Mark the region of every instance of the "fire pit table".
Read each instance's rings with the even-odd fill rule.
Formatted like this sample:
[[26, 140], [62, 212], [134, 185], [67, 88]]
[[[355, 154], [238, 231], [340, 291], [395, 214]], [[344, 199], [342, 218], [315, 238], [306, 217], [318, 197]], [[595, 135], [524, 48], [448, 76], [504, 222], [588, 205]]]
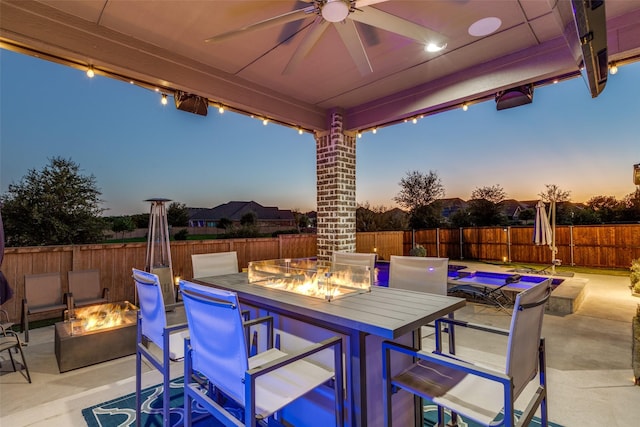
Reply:
[[60, 373], [136, 353], [137, 315], [137, 307], [127, 301], [121, 302], [93, 305], [75, 310], [75, 318], [55, 323], [55, 351]]
[[[373, 286], [330, 299], [322, 295], [316, 296], [286, 291], [290, 286], [281, 284], [266, 275], [255, 274], [257, 269], [265, 271], [265, 265], [258, 263], [249, 267], [249, 272], [194, 279], [196, 283], [236, 291], [244, 308], [254, 307], [260, 311], [260, 315], [268, 314], [274, 316], [274, 323], [281, 331], [294, 333], [311, 341], [327, 338], [320, 333], [342, 335], [346, 343], [345, 349], [346, 389], [346, 425], [358, 427], [382, 426], [382, 381], [381, 342], [386, 339], [412, 346], [420, 347], [420, 327], [465, 305], [464, 299], [392, 288]], [[394, 419], [394, 424], [406, 426], [422, 426], [421, 409], [412, 397], [407, 395], [395, 400], [394, 407], [399, 419]], [[323, 425], [320, 409], [325, 398], [311, 396], [312, 402], [298, 409], [305, 425]], [[408, 358], [400, 361], [391, 369], [398, 372], [413, 361]], [[282, 276], [280, 268], [275, 268], [272, 273]], [[332, 411], [333, 405], [325, 405]]]

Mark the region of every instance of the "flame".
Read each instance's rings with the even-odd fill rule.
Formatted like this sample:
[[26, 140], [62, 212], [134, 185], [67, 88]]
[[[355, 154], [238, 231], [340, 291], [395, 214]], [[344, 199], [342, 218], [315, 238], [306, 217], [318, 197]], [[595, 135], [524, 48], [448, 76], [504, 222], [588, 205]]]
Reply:
[[73, 324], [74, 333], [80, 333], [112, 328], [124, 325], [135, 323], [136, 319], [136, 307], [126, 301], [121, 303], [109, 303], [90, 306], [76, 309]]

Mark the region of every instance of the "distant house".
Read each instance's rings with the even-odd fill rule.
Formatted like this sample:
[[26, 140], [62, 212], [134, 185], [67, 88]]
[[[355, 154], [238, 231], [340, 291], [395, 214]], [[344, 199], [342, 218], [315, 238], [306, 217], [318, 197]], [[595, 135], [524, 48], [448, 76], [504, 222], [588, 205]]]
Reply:
[[449, 218], [458, 211], [467, 207], [467, 202], [459, 198], [446, 198], [444, 199], [440, 199], [437, 201], [441, 207], [441, 213], [443, 218], [445, 222], [449, 222]]
[[224, 218], [230, 220], [233, 225], [239, 225], [243, 216], [252, 212], [256, 215], [258, 226], [263, 227], [296, 227], [295, 220], [292, 210], [282, 210], [276, 207], [265, 207], [254, 201], [233, 201], [211, 208], [189, 208], [189, 227], [217, 227], [220, 220]]
[[502, 211], [502, 213], [506, 216], [509, 221], [518, 221], [520, 213], [530, 207], [524, 203], [514, 199], [505, 199], [500, 204]]

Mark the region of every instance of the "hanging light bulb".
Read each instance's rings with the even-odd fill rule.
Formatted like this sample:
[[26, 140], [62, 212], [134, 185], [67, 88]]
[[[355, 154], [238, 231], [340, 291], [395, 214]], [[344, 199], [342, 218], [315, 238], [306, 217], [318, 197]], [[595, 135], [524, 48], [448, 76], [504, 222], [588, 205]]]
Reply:
[[168, 101], [167, 99], [167, 95], [163, 93], [162, 95], [161, 102], [162, 105], [167, 105]]
[[89, 78], [93, 78], [95, 75], [95, 73], [92, 66], [89, 66], [89, 67], [86, 72], [86, 74]]
[[268, 119], [264, 118], [266, 119], [263, 119], [263, 124], [265, 127], [268, 123]]
[[462, 107], [463, 111], [467, 111], [468, 109], [468, 105], [467, 103], [463, 103]]
[[221, 114], [225, 113], [223, 112], [225, 111], [223, 106], [221, 104], [218, 109], [219, 113]]
[[418, 119], [414, 117], [412, 120], [413, 125], [414, 124], [417, 124], [418, 120]]
[[377, 128], [373, 128], [372, 133], [375, 134], [377, 133]]
[[612, 63], [609, 68], [610, 74], [614, 75], [617, 74], [618, 70], [618, 68], [616, 64], [614, 63]]
[[299, 128], [298, 130], [298, 134], [302, 135], [303, 133], [303, 132], [302, 128]]
[[362, 133], [360, 132], [358, 132], [357, 135], [358, 138], [362, 138]]

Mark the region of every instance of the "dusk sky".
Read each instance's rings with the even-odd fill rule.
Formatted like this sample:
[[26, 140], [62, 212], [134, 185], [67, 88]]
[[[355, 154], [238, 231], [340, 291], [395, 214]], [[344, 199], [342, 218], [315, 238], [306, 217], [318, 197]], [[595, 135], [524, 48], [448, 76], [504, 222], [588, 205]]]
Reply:
[[[83, 71], [0, 49], [0, 193], [5, 193], [10, 183], [16, 183], [32, 169], [41, 170], [53, 156], [69, 158], [80, 165], [83, 174], [95, 176], [108, 215], [135, 214], [149, 211], [145, 198], [165, 197], [192, 207], [213, 207], [229, 201], [255, 201], [263, 205], [302, 211], [316, 210], [315, 142], [312, 135], [272, 123], [264, 127], [260, 120], [229, 112], [220, 115], [213, 107], [206, 118], [175, 109], [172, 98], [162, 107], [158, 93], [99, 75], [90, 80]], [[618, 68], [618, 74], [610, 76], [603, 94], [592, 100], [584, 80], [574, 79], [534, 90], [533, 104], [497, 112], [494, 101], [473, 105], [467, 111], [457, 110], [426, 117], [416, 124], [406, 123], [380, 129], [377, 134], [367, 133], [357, 141], [357, 202], [393, 208], [401, 179], [411, 170], [438, 172], [447, 196], [468, 199], [475, 188], [499, 184], [511, 199], [532, 200], [550, 183], [570, 192], [573, 202], [585, 202], [594, 195], [614, 196], [619, 199], [635, 190], [632, 179], [633, 163], [640, 163], [640, 62]]]

